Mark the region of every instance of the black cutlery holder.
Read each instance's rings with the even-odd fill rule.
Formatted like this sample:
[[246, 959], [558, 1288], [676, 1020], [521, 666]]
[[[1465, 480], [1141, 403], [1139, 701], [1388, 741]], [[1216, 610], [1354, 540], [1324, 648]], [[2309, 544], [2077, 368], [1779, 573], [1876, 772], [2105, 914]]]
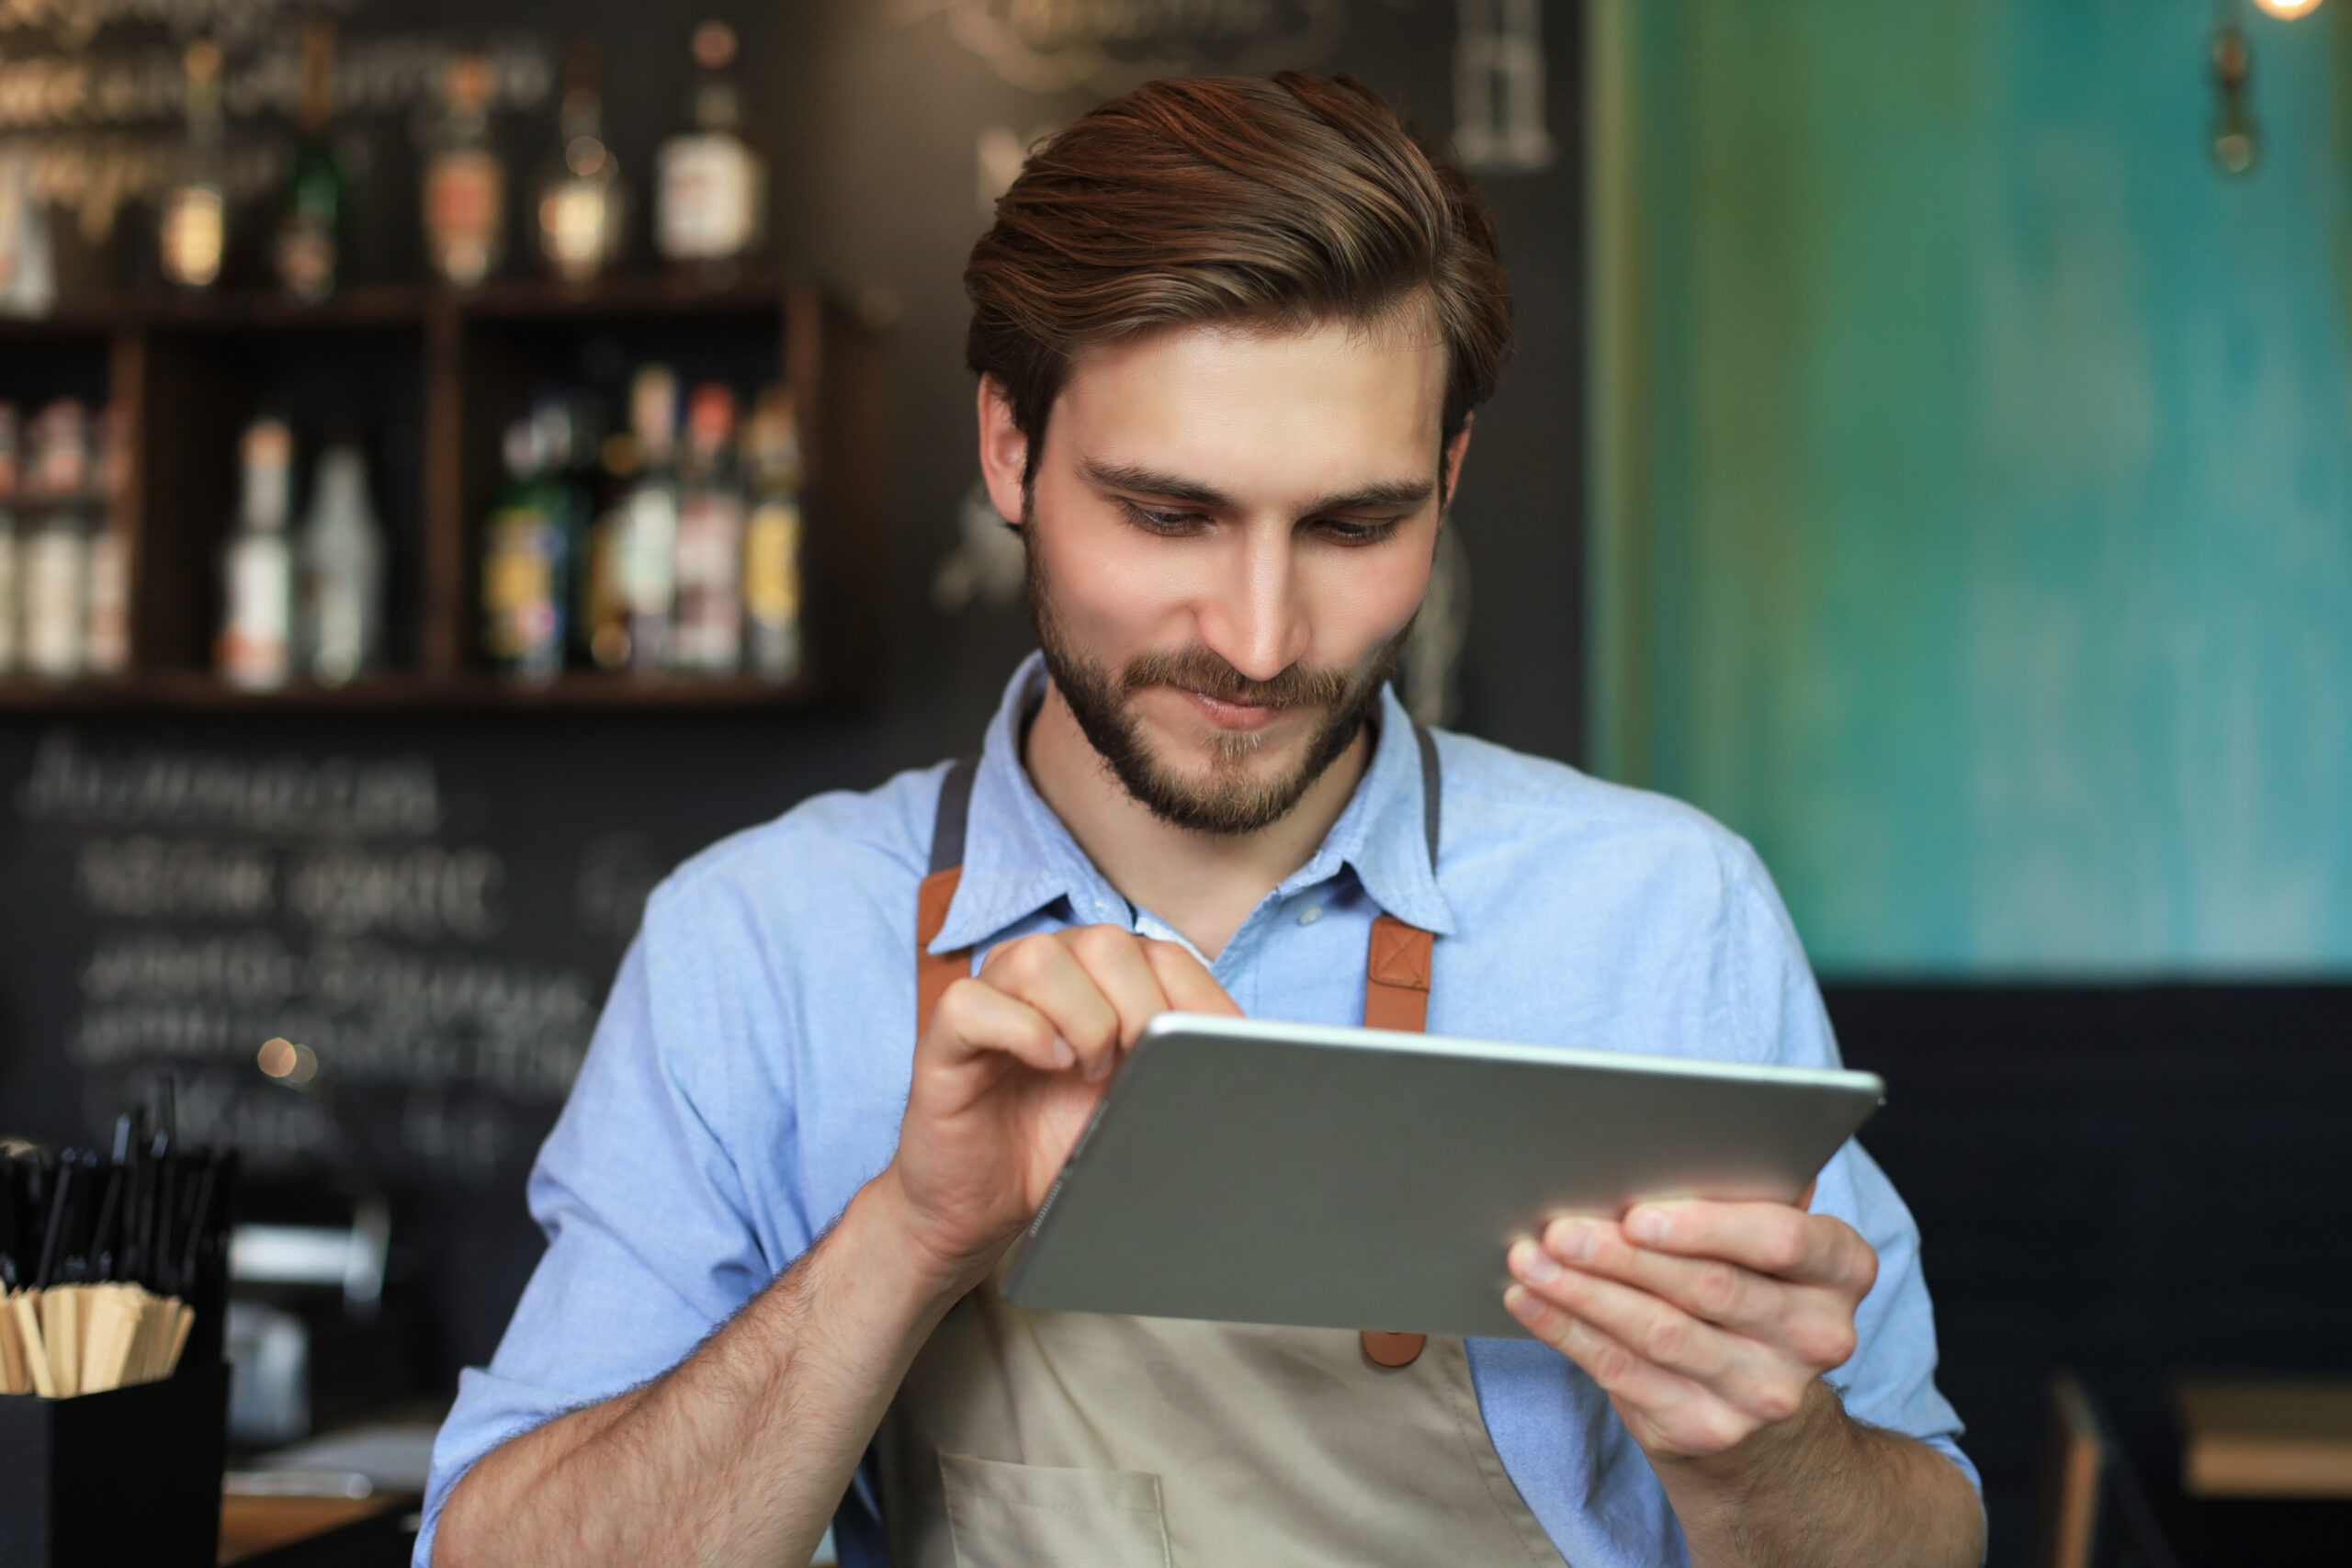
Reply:
[[163, 1568], [208, 1568], [217, 1561], [230, 1371], [226, 1363], [188, 1358], [176, 1375], [149, 1383], [68, 1399], [0, 1395], [0, 1564], [30, 1568], [96, 1568], [136, 1563]]

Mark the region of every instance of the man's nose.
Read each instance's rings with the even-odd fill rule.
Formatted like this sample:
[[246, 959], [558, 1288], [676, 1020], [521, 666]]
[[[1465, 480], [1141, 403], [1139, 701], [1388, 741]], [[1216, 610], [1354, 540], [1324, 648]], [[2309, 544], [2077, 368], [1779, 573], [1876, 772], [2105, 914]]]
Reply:
[[1255, 681], [1270, 681], [1305, 657], [1310, 643], [1310, 626], [1300, 596], [1300, 584], [1287, 529], [1253, 527], [1246, 530], [1211, 603], [1202, 607], [1204, 640], [1242, 674]]

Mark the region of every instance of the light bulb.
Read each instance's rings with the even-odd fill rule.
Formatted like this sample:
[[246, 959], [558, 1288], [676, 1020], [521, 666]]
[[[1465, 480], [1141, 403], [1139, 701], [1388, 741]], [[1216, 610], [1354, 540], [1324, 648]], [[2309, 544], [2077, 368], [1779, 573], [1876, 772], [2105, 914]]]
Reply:
[[2316, 8], [2322, 0], [2255, 0], [2257, 6], [2266, 13], [2280, 19], [2292, 20], [2308, 14]]

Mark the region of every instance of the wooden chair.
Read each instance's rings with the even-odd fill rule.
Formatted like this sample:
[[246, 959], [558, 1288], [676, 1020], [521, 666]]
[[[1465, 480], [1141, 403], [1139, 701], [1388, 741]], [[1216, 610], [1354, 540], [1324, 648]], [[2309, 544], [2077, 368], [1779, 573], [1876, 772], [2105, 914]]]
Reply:
[[2052, 1378], [2033, 1562], [2036, 1568], [2179, 1568], [2134, 1477], [2112, 1439], [2108, 1423], [2094, 1395], [2073, 1371], [2062, 1369]]

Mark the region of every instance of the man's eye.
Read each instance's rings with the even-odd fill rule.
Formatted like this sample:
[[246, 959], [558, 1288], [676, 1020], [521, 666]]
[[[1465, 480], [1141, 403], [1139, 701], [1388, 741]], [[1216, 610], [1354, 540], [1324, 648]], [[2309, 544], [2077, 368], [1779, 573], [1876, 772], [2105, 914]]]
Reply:
[[1396, 531], [1400, 519], [1388, 519], [1374, 523], [1357, 522], [1341, 519], [1325, 519], [1320, 525], [1329, 536], [1340, 543], [1353, 545], [1376, 543], [1385, 539]]
[[1183, 532], [1195, 525], [1201, 520], [1196, 513], [1161, 511], [1143, 507], [1130, 502], [1122, 502], [1123, 505], [1131, 520], [1142, 526], [1157, 532], [1170, 533]]

